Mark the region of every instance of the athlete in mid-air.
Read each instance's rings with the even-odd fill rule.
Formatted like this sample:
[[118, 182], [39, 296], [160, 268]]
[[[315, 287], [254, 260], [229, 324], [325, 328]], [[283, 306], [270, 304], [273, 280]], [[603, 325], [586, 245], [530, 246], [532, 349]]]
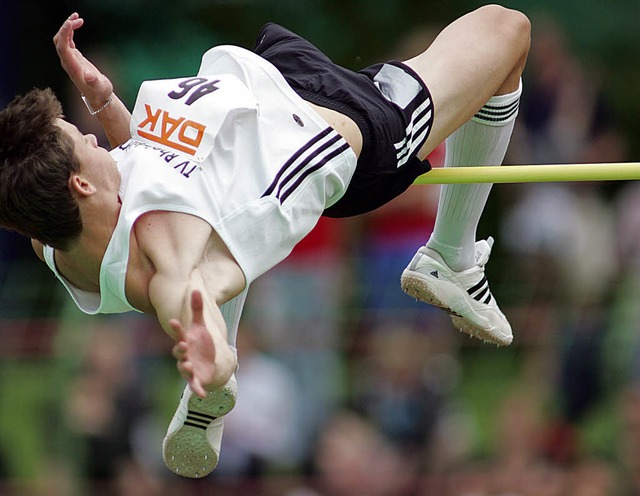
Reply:
[[[173, 472], [189, 477], [203, 477], [215, 467], [219, 454], [224, 415], [232, 409], [237, 395], [234, 374], [236, 368], [235, 335], [250, 282], [285, 258], [323, 215], [338, 217], [358, 215], [384, 204], [407, 189], [418, 175], [428, 172], [427, 154], [446, 139], [446, 166], [501, 164], [518, 110], [522, 73], [530, 44], [530, 25], [524, 14], [491, 4], [465, 15], [446, 27], [424, 52], [405, 62], [392, 61], [354, 72], [335, 65], [313, 45], [276, 24], [267, 24], [260, 32], [254, 50], [218, 45], [204, 54], [197, 76], [142, 83], [132, 114], [116, 96], [111, 82], [75, 46], [73, 34], [84, 22], [75, 12], [63, 24], [53, 39], [62, 64], [92, 113], [101, 121], [113, 150], [101, 149], [93, 135], [84, 135], [62, 116], [61, 105], [50, 90], [35, 90], [13, 100], [0, 114], [0, 225], [31, 237], [36, 254], [48, 264], [81, 309], [89, 314], [139, 311], [153, 315], [176, 343], [173, 349], [179, 371], [188, 384], [163, 444], [164, 461]], [[442, 186], [434, 232], [410, 262], [401, 277], [402, 289], [419, 299], [447, 310], [458, 328], [483, 340], [506, 346], [513, 339], [510, 326], [491, 293], [483, 271], [491, 250], [491, 240], [476, 241], [476, 229], [491, 186], [483, 184]]]

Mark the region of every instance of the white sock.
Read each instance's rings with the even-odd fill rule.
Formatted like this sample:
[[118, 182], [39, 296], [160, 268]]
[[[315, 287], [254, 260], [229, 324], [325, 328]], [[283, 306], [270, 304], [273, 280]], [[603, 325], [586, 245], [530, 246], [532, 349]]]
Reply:
[[[470, 166], [501, 165], [507, 149], [518, 111], [519, 100], [522, 89], [521, 81], [518, 90], [509, 94], [493, 96], [478, 113], [446, 139], [445, 167]], [[474, 256], [477, 227], [492, 185], [493, 184], [464, 184], [442, 185], [440, 194], [435, 226], [427, 246], [437, 251], [452, 269], [458, 271], [467, 269], [475, 265]]]

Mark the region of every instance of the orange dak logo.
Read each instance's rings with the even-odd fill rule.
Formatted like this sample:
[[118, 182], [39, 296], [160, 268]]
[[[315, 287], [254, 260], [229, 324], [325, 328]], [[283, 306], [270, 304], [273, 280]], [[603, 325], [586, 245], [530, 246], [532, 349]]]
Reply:
[[171, 117], [167, 111], [160, 108], [153, 110], [150, 105], [145, 104], [146, 117], [138, 126], [137, 133], [142, 137], [154, 142], [191, 155], [195, 155], [198, 147], [202, 141], [206, 127], [205, 125], [182, 117]]

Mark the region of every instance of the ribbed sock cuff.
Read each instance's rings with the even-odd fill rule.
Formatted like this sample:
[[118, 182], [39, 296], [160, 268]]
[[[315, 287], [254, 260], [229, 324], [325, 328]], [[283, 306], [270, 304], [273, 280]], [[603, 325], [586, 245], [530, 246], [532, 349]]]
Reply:
[[495, 126], [502, 126], [514, 120], [518, 113], [520, 98], [522, 91], [522, 81], [520, 78], [519, 86], [516, 91], [508, 94], [500, 95], [496, 95], [489, 99], [487, 103], [476, 113], [472, 120], [488, 125]]

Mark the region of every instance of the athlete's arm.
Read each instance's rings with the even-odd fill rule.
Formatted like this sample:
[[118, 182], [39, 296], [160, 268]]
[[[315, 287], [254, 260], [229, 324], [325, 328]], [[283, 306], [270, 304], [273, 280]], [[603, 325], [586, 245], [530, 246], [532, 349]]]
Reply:
[[161, 270], [154, 275], [149, 285], [149, 297], [161, 326], [176, 342], [173, 351], [179, 373], [189, 384], [193, 392], [202, 397], [206, 396], [207, 392], [225, 384], [236, 369], [235, 353], [229, 348], [225, 323], [216, 301], [206, 290], [203, 280], [198, 271], [194, 271], [187, 280], [172, 271]]
[[101, 109], [111, 99], [110, 103], [96, 115], [103, 127], [111, 145], [115, 147], [127, 141], [130, 137], [129, 124], [132, 115], [114, 92], [112, 82], [103, 74], [77, 49], [73, 38], [74, 32], [83, 25], [84, 21], [77, 13], [73, 13], [62, 25], [53, 40], [63, 68], [82, 95], [84, 95], [93, 110]]
[[178, 363], [178, 369], [196, 394], [204, 396], [207, 391], [223, 385], [235, 370], [236, 364], [235, 352], [228, 346], [226, 325], [219, 306], [238, 294], [245, 287], [244, 275], [224, 245], [204, 220], [189, 215], [172, 212], [152, 212], [138, 219], [134, 227], [134, 234], [141, 252], [148, 258], [154, 269], [148, 288], [148, 300], [153, 308], [161, 326], [176, 342], [173, 353]]

